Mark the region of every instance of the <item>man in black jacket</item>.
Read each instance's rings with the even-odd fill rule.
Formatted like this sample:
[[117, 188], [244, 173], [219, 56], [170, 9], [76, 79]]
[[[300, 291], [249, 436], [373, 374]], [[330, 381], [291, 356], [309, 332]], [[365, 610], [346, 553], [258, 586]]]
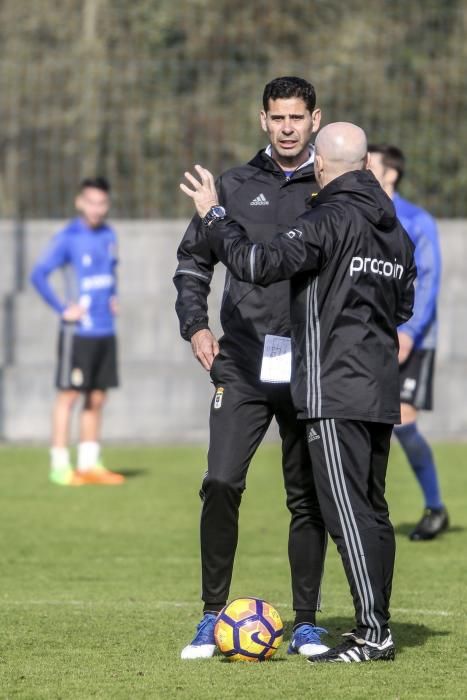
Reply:
[[212, 251], [239, 279], [266, 285], [290, 278], [293, 359], [292, 394], [298, 417], [306, 422], [307, 439], [317, 493], [325, 525], [338, 547], [352, 593], [357, 625], [342, 644], [309, 660], [316, 662], [356, 662], [394, 659], [395, 650], [388, 623], [395, 550], [394, 535], [384, 494], [392, 425], [400, 421], [399, 401], [397, 325], [411, 318], [416, 271], [413, 259], [414, 246], [396, 218], [394, 206], [368, 169], [366, 136], [360, 128], [346, 122], [325, 126], [316, 139], [315, 174], [322, 191], [314, 198], [312, 210], [303, 214], [290, 231], [278, 235], [271, 243], [251, 243], [238, 224], [219, 209], [214, 181], [209, 172], [196, 165], [201, 182], [185, 173], [194, 190], [182, 184], [180, 188], [194, 200]]
[[[203, 618], [192, 642], [182, 650], [182, 658], [212, 657], [215, 648], [213, 632], [215, 617], [228, 599], [238, 535], [238, 513], [250, 461], [263, 438], [273, 417], [277, 419], [282, 440], [283, 474], [290, 513], [289, 550], [295, 620], [290, 652], [310, 655], [328, 650], [320, 641], [321, 628], [315, 627], [315, 615], [320, 603], [320, 588], [326, 541], [326, 536], [317, 502], [305, 439], [304, 426], [297, 421], [290, 394], [290, 384], [260, 380], [265, 337], [290, 338], [289, 282], [279, 282], [266, 288], [241, 281], [227, 273], [221, 315], [224, 334], [219, 343], [209, 329], [207, 302], [213, 272], [217, 259], [207, 244], [199, 217], [195, 215], [178, 249], [179, 262], [174, 280], [178, 293], [176, 306], [182, 336], [191, 342], [194, 354], [210, 374], [216, 388], [210, 415], [210, 440], [207, 472], [202, 485], [201, 541]], [[276, 234], [291, 227], [298, 216], [309, 206], [311, 193], [317, 191], [313, 168], [313, 148], [309, 142], [321, 123], [313, 86], [302, 78], [277, 78], [265, 86], [261, 126], [269, 138], [271, 144], [245, 165], [233, 168], [219, 177], [217, 185], [221, 202], [243, 226], [252, 241], [269, 241]]]

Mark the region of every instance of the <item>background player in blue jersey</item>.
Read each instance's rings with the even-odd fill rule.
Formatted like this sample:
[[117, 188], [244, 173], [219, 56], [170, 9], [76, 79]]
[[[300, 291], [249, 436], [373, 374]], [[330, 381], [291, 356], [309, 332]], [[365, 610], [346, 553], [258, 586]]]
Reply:
[[414, 312], [410, 320], [398, 328], [400, 349], [399, 356], [400, 367], [401, 425], [395, 427], [395, 432], [416, 476], [425, 497], [425, 509], [421, 519], [409, 536], [413, 540], [431, 540], [447, 528], [449, 524], [447, 512], [441, 498], [436, 467], [431, 449], [417, 425], [417, 410], [431, 410], [433, 402], [433, 382], [437, 327], [437, 298], [440, 286], [441, 260], [436, 222], [428, 212], [401, 197], [397, 190], [405, 169], [405, 159], [401, 149], [391, 145], [369, 145], [371, 156], [370, 167], [389, 197], [393, 200], [397, 215], [415, 245], [415, 259], [418, 275], [416, 285]]
[[[110, 190], [108, 182], [103, 178], [84, 179], [80, 185], [75, 204], [79, 217], [70, 221], [66, 227], [54, 236], [32, 271], [30, 280], [42, 298], [53, 308], [60, 318], [60, 329], [56, 383], [58, 391], [53, 412], [50, 480], [54, 483], [65, 485], [98, 484], [121, 484], [125, 477], [105, 469], [100, 460], [100, 441], [102, 410], [105, 402], [107, 389], [118, 386], [115, 328], [115, 315], [117, 311], [116, 283], [117, 241], [115, 232], [105, 221], [110, 205]], [[80, 421], [80, 433], [76, 472], [72, 469], [68, 445], [72, 410], [81, 394], [83, 399]], [[57, 269], [63, 269], [65, 284], [64, 299], [60, 298], [49, 282], [49, 275]]]

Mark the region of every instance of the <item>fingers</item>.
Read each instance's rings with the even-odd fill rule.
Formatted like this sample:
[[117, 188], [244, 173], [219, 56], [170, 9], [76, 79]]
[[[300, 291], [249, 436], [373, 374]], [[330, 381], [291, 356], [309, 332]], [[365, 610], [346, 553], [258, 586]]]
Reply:
[[219, 351], [219, 345], [214, 335], [208, 330], [208, 329], [204, 329], [197, 332], [191, 339], [192, 350], [194, 355], [207, 372], [211, 369], [212, 364], [215, 357]]
[[198, 348], [194, 353], [197, 360], [198, 360], [205, 370], [210, 371], [215, 356], [210, 349]]
[[62, 317], [65, 321], [74, 322], [81, 320], [85, 313], [85, 309], [77, 304], [72, 304], [63, 311]]
[[214, 179], [212, 174], [206, 169], [200, 165], [196, 164], [194, 167], [201, 179], [201, 183], [206, 186], [208, 186], [211, 190], [214, 186]]
[[193, 198], [196, 194], [196, 192], [189, 189], [184, 183], [180, 183], [179, 188], [180, 186], [180, 190], [190, 197]]
[[196, 195], [196, 193], [200, 190], [202, 185], [190, 172], [186, 171], [184, 174], [184, 176], [190, 183], [193, 187], [191, 190], [185, 183], [180, 183], [180, 188], [184, 193], [192, 198]]
[[208, 170], [197, 164], [194, 167], [200, 178], [200, 180], [196, 179], [189, 171], [184, 171], [184, 176], [188, 181], [192, 185], [193, 189], [189, 189], [185, 183], [180, 183], [180, 189], [186, 194], [192, 197], [197, 192], [203, 188], [207, 188], [211, 191], [215, 191], [215, 184], [213, 176]]
[[219, 346], [215, 339], [211, 346], [212, 347], [206, 347], [199, 351], [196, 357], [205, 369], [209, 371], [211, 369], [213, 362], [215, 358], [219, 352]]
[[[201, 182], [196, 179], [188, 170], [184, 174], [185, 178], [191, 183], [196, 191], [201, 189], [201, 188], [204, 183], [203, 177], [200, 173], [201, 181]], [[200, 166], [195, 166], [195, 169], [199, 169], [202, 167]]]
[[213, 360], [213, 357], [205, 354], [200, 354], [197, 358], [197, 359], [201, 364], [206, 371], [209, 371], [211, 368]]

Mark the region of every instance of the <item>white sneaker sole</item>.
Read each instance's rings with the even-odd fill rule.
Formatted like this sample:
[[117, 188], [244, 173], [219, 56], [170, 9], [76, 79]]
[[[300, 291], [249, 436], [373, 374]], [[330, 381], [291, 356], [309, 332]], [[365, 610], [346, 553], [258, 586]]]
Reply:
[[216, 645], [205, 644], [196, 646], [194, 645], [188, 645], [182, 650], [181, 655], [181, 659], [191, 659], [210, 658], [215, 654]]
[[298, 653], [307, 657], [312, 656], [316, 656], [326, 652], [329, 650], [329, 646], [318, 644], [303, 644], [298, 649]]

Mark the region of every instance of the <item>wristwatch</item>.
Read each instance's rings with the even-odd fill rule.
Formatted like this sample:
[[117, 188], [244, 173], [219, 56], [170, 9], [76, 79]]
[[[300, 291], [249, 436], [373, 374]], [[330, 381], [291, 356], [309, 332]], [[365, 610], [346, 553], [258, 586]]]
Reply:
[[202, 222], [204, 226], [209, 226], [216, 221], [224, 219], [226, 215], [226, 211], [225, 208], [219, 205], [214, 205], [216, 206], [212, 206], [205, 216], [203, 217]]

